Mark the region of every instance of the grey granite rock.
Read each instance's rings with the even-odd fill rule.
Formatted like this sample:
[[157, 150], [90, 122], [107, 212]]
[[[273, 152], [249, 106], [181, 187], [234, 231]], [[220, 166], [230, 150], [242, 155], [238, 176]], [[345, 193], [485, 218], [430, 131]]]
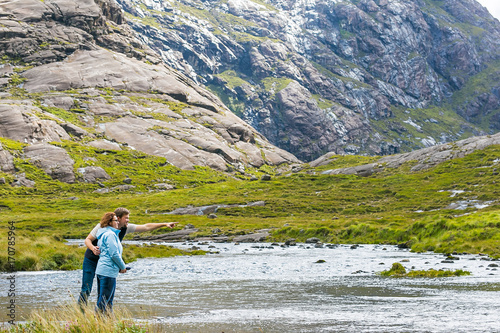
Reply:
[[103, 168], [99, 167], [89, 166], [90, 167], [78, 168], [77, 172], [81, 175], [81, 176], [84, 182], [93, 183], [95, 183], [102, 180], [107, 180], [112, 178], [106, 173], [106, 172]]
[[7, 150], [3, 149], [2, 145], [0, 143], [0, 171], [7, 172], [9, 173], [14, 171], [15, 169], [13, 161], [13, 156]]
[[42, 169], [54, 179], [56, 179], [62, 182], [71, 183], [75, 183], [75, 176], [73, 170], [74, 162], [64, 149], [59, 147], [54, 146], [47, 143], [41, 143], [39, 144], [35, 144], [28, 146], [24, 149], [24, 155], [35, 165]]

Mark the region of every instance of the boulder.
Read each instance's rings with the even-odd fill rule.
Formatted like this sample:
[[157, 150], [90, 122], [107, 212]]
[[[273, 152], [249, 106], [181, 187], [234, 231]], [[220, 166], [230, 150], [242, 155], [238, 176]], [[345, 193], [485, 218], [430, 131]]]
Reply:
[[245, 243], [249, 243], [260, 242], [265, 241], [270, 235], [268, 231], [265, 231], [261, 232], [243, 235], [233, 237], [233, 242]]
[[69, 123], [64, 123], [60, 125], [67, 133], [80, 139], [86, 136], [87, 136], [94, 137], [85, 130], [73, 124]]
[[321, 243], [320, 242], [322, 241], [318, 238], [314, 237], [310, 238], [309, 237], [306, 241], [306, 243], [311, 244]]
[[11, 182], [11, 186], [20, 187], [27, 187], [31, 188], [35, 186], [35, 182], [26, 178], [24, 173], [20, 173], [22, 174], [16, 174], [15, 176], [15, 180], [12, 184]]
[[178, 208], [168, 213], [174, 215], [207, 215], [215, 213], [220, 208], [241, 208], [246, 207], [265, 206], [265, 201], [258, 201], [254, 202], [251, 202], [247, 204], [243, 205], [233, 204], [234, 205], [218, 204], [204, 206], [194, 207], [191, 206]]
[[175, 189], [175, 186], [170, 184], [164, 183], [158, 183], [153, 185], [156, 189], [161, 190], [171, 190]]
[[68, 154], [65, 149], [51, 145], [47, 143], [41, 143], [28, 146], [24, 149], [24, 155], [36, 166], [44, 170], [49, 176], [62, 182], [71, 183], [75, 183], [75, 176], [73, 170], [74, 162]]
[[101, 180], [107, 180], [112, 178], [106, 173], [106, 172], [103, 168], [99, 167], [92, 166], [88, 166], [90, 167], [78, 168], [77, 171], [81, 176], [84, 182], [91, 183], [95, 183]]
[[13, 161], [13, 157], [7, 150], [3, 149], [2, 145], [0, 143], [0, 171], [11, 173], [15, 170], [14, 162]]

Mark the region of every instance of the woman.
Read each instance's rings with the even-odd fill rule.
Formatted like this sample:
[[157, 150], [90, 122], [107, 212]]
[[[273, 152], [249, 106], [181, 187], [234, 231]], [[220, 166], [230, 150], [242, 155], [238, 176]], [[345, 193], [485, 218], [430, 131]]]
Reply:
[[101, 229], [97, 231], [98, 246], [100, 250], [100, 258], [97, 265], [96, 271], [98, 287], [98, 296], [97, 309], [102, 312], [112, 311], [113, 300], [116, 286], [116, 279], [119, 273], [126, 273], [126, 267], [122, 257], [123, 248], [117, 234], [121, 231], [118, 228], [118, 217], [112, 212], [107, 212], [102, 218], [100, 222]]

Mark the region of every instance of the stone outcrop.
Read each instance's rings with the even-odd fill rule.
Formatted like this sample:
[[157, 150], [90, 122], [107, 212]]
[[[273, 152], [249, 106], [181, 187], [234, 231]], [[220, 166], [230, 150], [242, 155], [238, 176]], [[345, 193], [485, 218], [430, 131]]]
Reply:
[[173, 241], [178, 241], [185, 240], [189, 239], [191, 234], [196, 232], [199, 230], [195, 228], [186, 228], [184, 229], [170, 232], [170, 233], [156, 235], [148, 236], [143, 236], [139, 235], [133, 238], [136, 239], [140, 240], [157, 241], [162, 241], [166, 242]]
[[[327, 152], [349, 154], [390, 154], [458, 139], [465, 135], [498, 131], [500, 99], [496, 63], [500, 56], [500, 24], [475, 2], [459, 4], [452, 0], [438, 2], [379, 1], [333, 2], [324, 0], [308, 3], [296, 0], [280, 0], [272, 3], [235, 1], [175, 2], [127, 0], [19, 0], [0, 2], [0, 136], [27, 144], [23, 156], [55, 179], [65, 182], [107, 180], [105, 172], [97, 168], [75, 170], [74, 163], [64, 149], [48, 143], [70, 140], [104, 151], [133, 149], [165, 158], [169, 164], [185, 169], [206, 166], [220, 171], [244, 173], [246, 167], [301, 163], [290, 151], [307, 161]], [[1, 172], [16, 173], [13, 157], [4, 148], [0, 153]], [[376, 171], [378, 164], [372, 167], [363, 166], [347, 172], [366, 175]], [[434, 153], [436, 161], [461, 155], [443, 152], [441, 157]], [[30, 184], [24, 175], [18, 174], [16, 185]], [[381, 164], [397, 166], [399, 162], [391, 156]], [[209, 85], [227, 105], [199, 83]], [[425, 156], [407, 155], [426, 163]], [[124, 190], [128, 184], [104, 191]], [[482, 89], [472, 89], [478, 80]]]
[[[377, 162], [353, 167], [327, 170], [322, 173], [331, 175], [340, 174], [364, 176], [369, 176], [386, 168], [397, 168], [408, 162], [413, 161], [417, 163], [413, 166], [410, 171], [418, 171], [430, 168], [446, 161], [457, 158], [461, 158], [477, 150], [483, 149], [491, 145], [500, 145], [500, 132], [494, 135], [469, 138], [451, 143], [439, 145], [414, 151], [409, 153], [400, 154], [382, 157]], [[327, 155], [311, 162], [312, 166], [328, 165], [328, 160], [331, 155]]]
[[35, 182], [27, 178], [26, 177], [24, 173], [20, 173], [15, 175], [15, 179], [11, 186], [20, 187], [27, 187], [29, 188], [34, 187], [35, 183]]
[[208, 215], [214, 213], [216, 213], [219, 208], [239, 208], [250, 207], [265, 206], [265, 201], [257, 201], [255, 202], [251, 202], [247, 204], [242, 205], [238, 204], [229, 205], [225, 204], [217, 204], [198, 207], [183, 207], [179, 208], [167, 213], [174, 215]]
[[259, 232], [236, 236], [233, 238], [233, 242], [246, 243], [252, 243], [261, 242], [263, 241], [270, 236], [269, 230], [263, 230]]
[[[475, 1], [444, 0], [439, 2], [425, 1], [382, 0], [338, 1], [321, 0], [315, 1], [289, 0], [267, 1], [206, 1], [184, 0], [180, 3], [155, 0], [116, 0], [129, 15], [128, 25], [161, 56], [163, 61], [198, 82], [210, 85], [230, 107], [274, 144], [291, 152], [304, 161], [310, 161], [330, 151], [340, 154], [393, 154], [465, 138], [469, 135], [493, 134], [499, 130], [499, 72], [496, 63], [500, 58], [500, 23]], [[450, 117], [441, 117], [445, 110]]]
[[41, 110], [33, 105], [31, 101], [25, 101], [21, 102], [13, 100], [0, 100], [0, 136], [4, 137], [25, 143], [35, 143], [57, 141], [61, 141], [61, 139], [70, 139], [69, 134], [54, 120], [42, 119], [36, 116], [37, 113], [42, 114]]
[[56, 179], [62, 182], [71, 183], [75, 182], [75, 177], [73, 169], [74, 162], [68, 154], [65, 149], [51, 145], [47, 143], [28, 145], [24, 150], [25, 157], [31, 161], [35, 165], [43, 170], [54, 179]]
[[3, 149], [2, 145], [0, 143], [0, 171], [7, 172], [13, 172], [15, 169], [13, 161], [13, 157], [7, 150]]
[[111, 179], [111, 178], [106, 172], [103, 168], [99, 167], [91, 166], [83, 168], [79, 168], [77, 171], [80, 175], [84, 182], [93, 183], [100, 181]]

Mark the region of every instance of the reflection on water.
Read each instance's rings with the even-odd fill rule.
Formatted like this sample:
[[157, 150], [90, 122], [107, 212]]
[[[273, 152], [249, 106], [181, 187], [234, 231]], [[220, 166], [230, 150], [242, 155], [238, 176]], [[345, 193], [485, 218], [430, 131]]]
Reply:
[[[499, 332], [500, 274], [484, 256], [462, 255], [453, 263], [442, 263], [444, 256], [432, 253], [416, 254], [390, 246], [364, 245], [352, 250], [349, 245], [332, 248], [262, 246], [262, 244], [225, 244], [199, 245], [203, 249], [220, 252], [203, 256], [154, 259], [143, 259], [130, 264], [133, 270], [119, 277], [115, 304], [125, 304], [135, 316], [161, 322], [168, 332], [391, 332]], [[79, 294], [81, 271], [63, 272], [17, 273], [17, 308], [26, 313], [33, 309], [68, 301]], [[393, 262], [400, 262], [408, 269], [427, 269], [432, 268], [465, 269], [472, 272], [472, 276], [436, 279], [396, 279], [379, 277], [376, 273], [390, 268]], [[0, 275], [0, 288], [7, 286], [6, 275]], [[0, 300], [5, 305], [8, 299], [2, 293]], [[95, 299], [95, 290], [90, 298]]]

